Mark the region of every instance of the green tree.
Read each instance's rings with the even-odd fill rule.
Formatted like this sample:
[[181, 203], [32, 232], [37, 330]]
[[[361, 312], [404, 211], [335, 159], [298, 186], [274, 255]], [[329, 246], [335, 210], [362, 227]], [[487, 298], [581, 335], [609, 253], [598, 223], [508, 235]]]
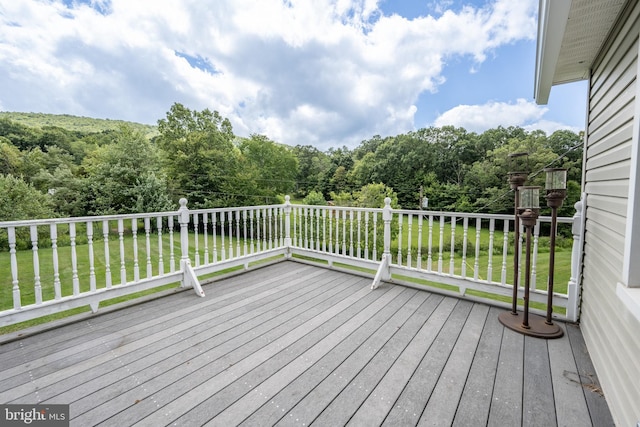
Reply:
[[88, 174], [88, 186], [91, 197], [88, 203], [90, 214], [106, 214], [152, 212], [168, 210], [174, 206], [168, 196], [165, 178], [159, 172], [159, 158], [155, 148], [142, 133], [123, 126], [117, 135], [114, 143], [99, 148], [86, 159], [85, 168]]
[[33, 184], [42, 191], [47, 191], [50, 195], [51, 201], [57, 213], [65, 217], [84, 216], [89, 213], [91, 196], [92, 192], [89, 186], [89, 180], [82, 176], [76, 176], [67, 165], [61, 165], [52, 173], [44, 169], [40, 170], [38, 174], [32, 178]]
[[0, 221], [24, 220], [28, 219], [47, 218], [52, 218], [56, 216], [53, 207], [51, 199], [48, 195], [41, 192], [28, 183], [17, 177], [0, 174]]
[[239, 148], [247, 167], [252, 171], [251, 178], [255, 184], [257, 194], [261, 196], [273, 197], [290, 193], [295, 189], [295, 183], [298, 166], [298, 160], [289, 147], [273, 142], [264, 136], [255, 134], [248, 138], [240, 139]]
[[189, 200], [189, 205], [196, 208], [241, 205], [251, 201], [253, 195], [247, 192], [254, 189], [256, 185], [245, 178], [252, 178], [251, 171], [242, 170], [241, 152], [233, 143], [234, 138], [229, 120], [221, 117], [218, 113], [207, 110], [200, 112], [190, 110], [176, 102], [167, 114], [167, 118], [157, 121], [160, 133], [157, 141], [163, 152], [163, 163], [174, 198], [185, 197]]
[[385, 205], [384, 201], [388, 196], [391, 200], [391, 208], [398, 208], [398, 199], [397, 195], [393, 190], [393, 189], [381, 183], [372, 183], [364, 186], [357, 192], [354, 194], [355, 202], [355, 206], [359, 207], [374, 208], [383, 208]]
[[301, 196], [305, 195], [313, 190], [318, 191], [322, 191], [325, 186], [321, 184], [323, 178], [326, 177], [328, 172], [331, 167], [331, 163], [327, 154], [310, 145], [303, 146], [298, 144], [292, 151], [298, 160], [298, 168], [296, 178], [296, 195]]
[[322, 193], [321, 193], [317, 191], [313, 190], [309, 192], [309, 193], [303, 200], [303, 204], [310, 205], [326, 205], [327, 203]]
[[21, 173], [22, 165], [22, 154], [18, 148], [11, 144], [9, 140], [4, 137], [0, 137], [0, 174], [17, 176]]
[[483, 160], [475, 163], [467, 175], [466, 184], [469, 189], [469, 195], [478, 210], [493, 213], [513, 213], [513, 196], [509, 194], [511, 190], [508, 183], [508, 175], [510, 166], [508, 158], [510, 153], [519, 153], [524, 152], [528, 153], [528, 166], [529, 178], [526, 185], [536, 185], [543, 186], [545, 178], [543, 169], [554, 163], [558, 156], [548, 147], [546, 135], [541, 131], [534, 131], [521, 138], [513, 138], [506, 143], [487, 153], [487, 157]]

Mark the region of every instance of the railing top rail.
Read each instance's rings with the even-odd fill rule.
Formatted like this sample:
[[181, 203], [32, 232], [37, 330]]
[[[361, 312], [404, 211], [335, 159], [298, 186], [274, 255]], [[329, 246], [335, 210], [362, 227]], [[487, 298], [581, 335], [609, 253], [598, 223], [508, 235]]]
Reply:
[[[440, 217], [440, 216], [462, 218], [475, 218], [503, 220], [514, 220], [513, 214], [498, 214], [480, 213], [458, 212], [445, 211], [423, 210], [397, 209], [392, 209], [392, 213], [406, 215], [410, 214], [415, 215], [429, 216], [430, 215]], [[383, 208], [370, 208], [339, 206], [317, 205], [308, 205], [296, 204], [290, 206], [295, 207], [329, 210], [361, 211], [378, 212], [382, 212]], [[570, 217], [557, 217], [557, 223], [572, 223], [573, 219]], [[537, 219], [541, 222], [551, 222], [551, 216], [541, 216]]]
[[73, 217], [50, 218], [42, 219], [7, 221], [0, 221], [0, 228], [17, 227], [22, 227], [35, 225], [39, 226], [41, 225], [77, 223], [91, 222], [95, 222], [107, 220], [112, 221], [122, 219], [138, 219], [175, 216], [179, 215], [179, 211], [167, 211], [163, 212], [142, 213], [130, 214], [106, 215], [93, 216]]
[[[457, 218], [476, 218], [480, 217], [483, 219], [513, 220], [515, 215], [511, 214], [501, 214], [479, 213], [459, 212], [441, 211], [419, 210], [397, 209], [393, 209], [393, 213], [397, 213], [428, 216], [430, 215], [435, 216], [446, 216], [450, 217], [454, 216]], [[570, 217], [558, 217], [557, 220], [560, 223], [572, 223], [573, 219]], [[551, 216], [539, 216], [538, 220], [542, 222], [551, 222]]]
[[[180, 211], [173, 211], [109, 215], [54, 218], [11, 221], [0, 221], [0, 228], [34, 226], [44, 226], [54, 224], [62, 224], [105, 221], [103, 220], [138, 219], [177, 216]], [[340, 206], [292, 204], [274, 204], [270, 205], [263, 205], [217, 208], [189, 209], [189, 212], [198, 214], [214, 212], [245, 211], [288, 207], [339, 211], [372, 212], [382, 213], [383, 208], [371, 208]], [[443, 216], [461, 218], [477, 218], [503, 220], [512, 220], [514, 215], [479, 213], [456, 212], [425, 210], [393, 209], [394, 214], [433, 216]], [[572, 223], [574, 218], [568, 217], [557, 217], [557, 223]], [[539, 216], [539, 222], [551, 222], [551, 216]]]
[[315, 209], [328, 210], [351, 211], [372, 212], [376, 212], [380, 213], [384, 210], [381, 208], [371, 208], [357, 207], [341, 206], [319, 205], [312, 205], [294, 204], [289, 205], [292, 207]]
[[209, 208], [189, 209], [189, 213], [207, 213], [214, 212], [245, 211], [249, 211], [259, 209], [264, 209], [281, 208], [287, 205], [284, 204], [274, 204], [270, 205], [263, 205], [245, 206], [217, 208]]

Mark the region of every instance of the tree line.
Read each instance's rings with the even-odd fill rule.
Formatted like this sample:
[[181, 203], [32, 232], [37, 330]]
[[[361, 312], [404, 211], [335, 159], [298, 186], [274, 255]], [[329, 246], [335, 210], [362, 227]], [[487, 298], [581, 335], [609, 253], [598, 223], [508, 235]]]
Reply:
[[219, 207], [282, 203], [286, 193], [309, 204], [324, 204], [330, 200], [339, 205], [379, 207], [385, 196], [392, 197], [394, 206], [412, 209], [420, 206], [420, 194], [428, 198], [429, 209], [437, 210], [509, 213], [513, 208], [507, 180], [509, 153], [528, 152], [529, 185], [544, 185], [544, 167], [568, 167], [569, 197], [560, 214], [572, 215], [574, 202], [579, 199], [582, 159], [582, 135], [564, 129], [547, 136], [543, 131], [527, 131], [519, 127], [501, 127], [478, 134], [454, 127], [428, 128], [389, 137], [374, 136], [353, 149], [345, 147], [322, 151], [310, 145], [286, 146], [257, 133], [247, 138], [235, 136], [229, 120], [211, 110], [195, 111], [176, 102], [158, 123], [157, 134], [150, 138], [142, 130], [126, 125], [114, 130], [88, 132], [52, 126], [33, 127], [0, 117], [0, 221], [37, 218], [165, 211], [175, 209], [179, 198], [186, 197], [191, 208]]

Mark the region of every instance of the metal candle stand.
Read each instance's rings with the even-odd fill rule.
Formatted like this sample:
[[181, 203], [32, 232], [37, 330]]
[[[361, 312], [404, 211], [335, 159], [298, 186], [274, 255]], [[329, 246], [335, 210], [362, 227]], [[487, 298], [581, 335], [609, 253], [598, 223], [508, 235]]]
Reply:
[[[549, 339], [563, 337], [563, 329], [552, 322], [555, 248], [555, 239], [557, 224], [557, 209], [562, 206], [566, 193], [566, 169], [544, 169], [547, 173], [546, 188], [547, 205], [552, 208], [552, 219], [550, 235], [550, 253], [547, 310], [546, 317], [529, 314], [529, 302], [531, 267], [531, 250], [532, 230], [536, 225], [539, 214], [539, 187], [518, 187], [516, 195], [516, 236], [514, 279], [514, 285], [512, 311], [501, 313], [498, 318], [503, 325], [510, 329], [523, 334], [536, 337]], [[523, 317], [522, 322], [516, 310], [517, 304], [518, 276], [518, 257], [519, 227], [518, 218], [526, 231], [525, 274]], [[512, 174], [510, 172], [510, 183]]]

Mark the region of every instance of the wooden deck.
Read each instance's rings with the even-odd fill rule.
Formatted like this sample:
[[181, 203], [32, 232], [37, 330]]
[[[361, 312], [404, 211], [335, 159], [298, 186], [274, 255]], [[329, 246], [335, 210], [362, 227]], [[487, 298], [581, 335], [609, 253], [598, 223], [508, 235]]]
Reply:
[[386, 283], [372, 292], [369, 279], [291, 261], [286, 261], [203, 286], [207, 297], [199, 298], [192, 292], [180, 292], [0, 345], [0, 403], [70, 403], [71, 425], [80, 426], [242, 425], [355, 426], [390, 425], [605, 426], [613, 423], [577, 326], [563, 324], [565, 337], [548, 341], [524, 336], [504, 328], [496, 319], [501, 309]]

